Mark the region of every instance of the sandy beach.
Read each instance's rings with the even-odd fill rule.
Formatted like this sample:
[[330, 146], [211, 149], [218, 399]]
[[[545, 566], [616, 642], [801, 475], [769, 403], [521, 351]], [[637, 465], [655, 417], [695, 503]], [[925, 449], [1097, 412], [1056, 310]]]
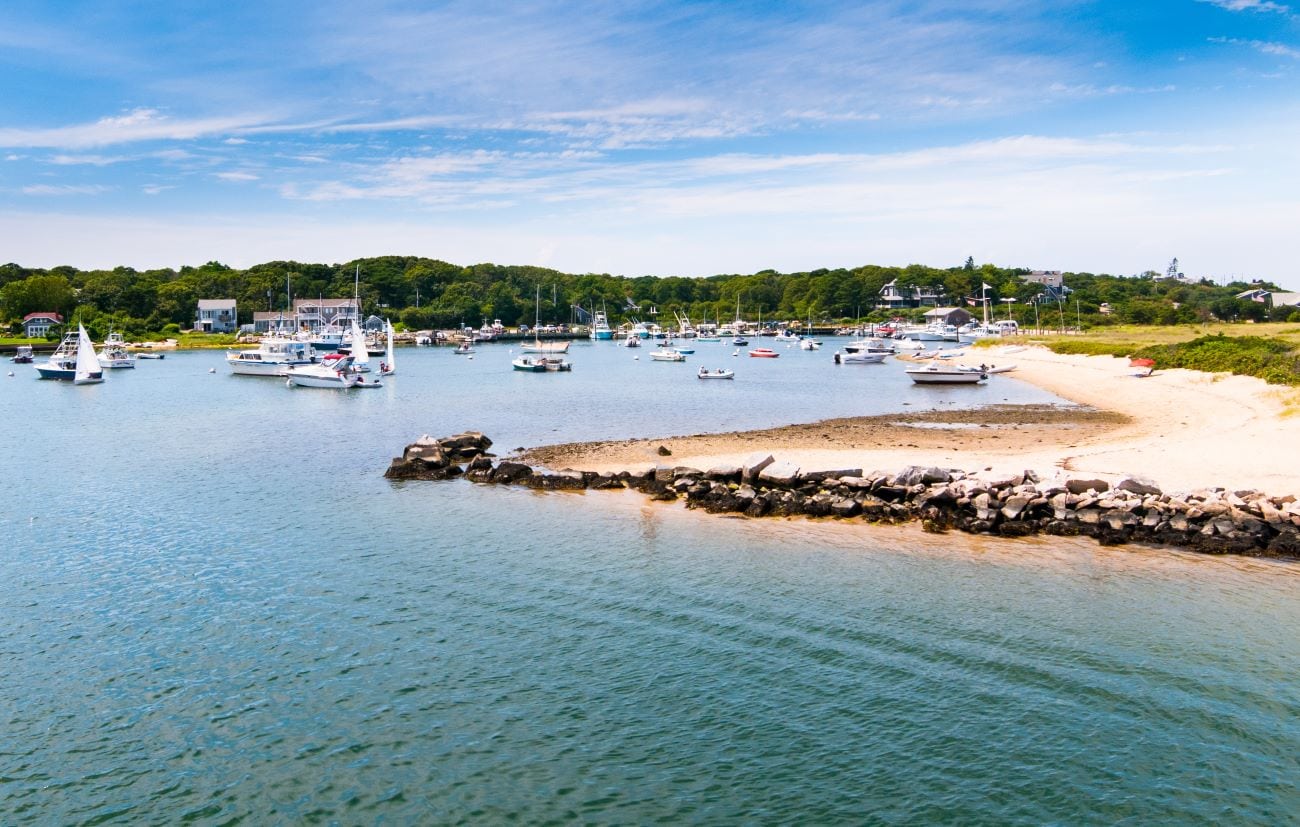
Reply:
[[[1002, 347], [979, 351], [978, 362], [1017, 365], [1015, 372], [991, 376], [990, 382], [1027, 381], [1079, 406], [996, 406], [968, 411], [946, 411], [841, 419], [745, 432], [687, 435], [655, 435], [642, 439], [543, 446], [523, 452], [521, 460], [549, 467], [601, 471], [642, 469], [656, 465], [682, 465], [701, 468], [741, 462], [758, 450], [809, 471], [853, 468], [891, 470], [920, 465], [999, 473], [1031, 469], [1046, 477], [1094, 477], [1114, 481], [1130, 475], [1144, 477], [1173, 492], [1215, 487], [1300, 495], [1300, 390], [1271, 386], [1255, 378], [1181, 370], [1159, 370], [1142, 379], [1124, 358], [1062, 355], [1040, 348]], [[672, 453], [661, 456], [660, 445]]]

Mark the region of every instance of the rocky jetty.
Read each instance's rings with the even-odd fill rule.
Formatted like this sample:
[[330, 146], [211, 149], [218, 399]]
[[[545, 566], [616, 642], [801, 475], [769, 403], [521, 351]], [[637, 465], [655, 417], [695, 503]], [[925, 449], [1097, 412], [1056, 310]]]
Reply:
[[480, 459], [490, 465], [492, 455], [487, 453], [492, 444], [491, 440], [480, 432], [466, 432], [453, 436], [436, 439], [425, 435], [406, 447], [401, 457], [394, 458], [385, 474], [388, 479], [444, 480], [462, 474], [466, 464], [472, 465]]
[[550, 471], [507, 459], [496, 463], [487, 451], [492, 442], [481, 434], [472, 432], [438, 440], [423, 437], [395, 458], [386, 476], [397, 479], [445, 479], [462, 474], [474, 482], [516, 485], [545, 490], [636, 489], [659, 501], [683, 500], [688, 508], [754, 517], [775, 516], [830, 517], [884, 523], [919, 521], [928, 532], [953, 531], [1014, 537], [1039, 534], [1092, 537], [1107, 545], [1135, 542], [1183, 547], [1206, 553], [1300, 557], [1300, 504], [1294, 496], [1268, 496], [1258, 491], [1232, 491], [1216, 488], [1169, 494], [1150, 481], [1133, 477], [1113, 485], [1100, 479], [1044, 479], [1031, 470], [1008, 476], [916, 465], [893, 473], [855, 469], [807, 472], [767, 454], [754, 454], [742, 464], [709, 468], [661, 467], [641, 472], [602, 473], [568, 470]]

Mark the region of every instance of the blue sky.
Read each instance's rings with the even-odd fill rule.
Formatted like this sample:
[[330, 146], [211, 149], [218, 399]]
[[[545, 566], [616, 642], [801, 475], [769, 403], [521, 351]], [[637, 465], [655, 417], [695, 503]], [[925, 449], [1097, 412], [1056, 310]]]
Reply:
[[1265, 0], [1157, 0], [1153, 2], [560, 2], [109, 2], [7, 1], [0, 9], [0, 259], [30, 266], [157, 267], [220, 261], [237, 267], [275, 259], [334, 262], [381, 254], [425, 255], [465, 264], [487, 261], [629, 275], [695, 275], [916, 262], [948, 267], [973, 258], [1009, 266], [1130, 273], [1162, 268], [1176, 255], [1190, 276], [1267, 278], [1299, 286], [1294, 240], [1300, 231], [1300, 7]]

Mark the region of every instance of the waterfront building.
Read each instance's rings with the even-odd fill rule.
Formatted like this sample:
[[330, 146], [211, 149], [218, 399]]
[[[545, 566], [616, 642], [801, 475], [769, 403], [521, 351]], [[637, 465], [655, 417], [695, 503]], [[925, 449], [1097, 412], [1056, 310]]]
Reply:
[[60, 314], [51, 312], [35, 312], [26, 315], [23, 319], [23, 323], [25, 334], [28, 338], [40, 338], [46, 336], [50, 329], [63, 323], [63, 318]]
[[237, 328], [236, 307], [236, 299], [199, 299], [197, 309], [194, 330], [205, 333], [227, 333], [232, 332]]

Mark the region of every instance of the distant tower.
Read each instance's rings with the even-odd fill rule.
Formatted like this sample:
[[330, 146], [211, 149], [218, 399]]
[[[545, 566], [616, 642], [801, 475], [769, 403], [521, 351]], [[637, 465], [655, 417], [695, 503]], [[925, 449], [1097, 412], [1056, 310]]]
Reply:
[[1176, 257], [1171, 260], [1166, 272], [1166, 278], [1171, 279], [1176, 279], [1180, 276], [1178, 269], [1178, 260]]

